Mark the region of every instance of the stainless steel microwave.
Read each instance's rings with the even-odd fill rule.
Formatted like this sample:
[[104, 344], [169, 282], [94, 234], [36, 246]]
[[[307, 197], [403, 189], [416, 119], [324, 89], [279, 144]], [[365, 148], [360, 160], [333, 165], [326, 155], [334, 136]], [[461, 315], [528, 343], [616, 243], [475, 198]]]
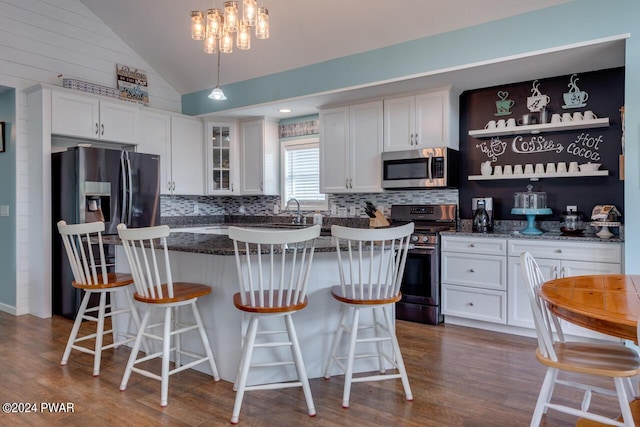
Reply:
[[382, 186], [386, 189], [446, 188], [456, 188], [458, 184], [458, 166], [459, 155], [458, 151], [445, 147], [412, 150], [382, 153], [382, 173], [383, 177]]

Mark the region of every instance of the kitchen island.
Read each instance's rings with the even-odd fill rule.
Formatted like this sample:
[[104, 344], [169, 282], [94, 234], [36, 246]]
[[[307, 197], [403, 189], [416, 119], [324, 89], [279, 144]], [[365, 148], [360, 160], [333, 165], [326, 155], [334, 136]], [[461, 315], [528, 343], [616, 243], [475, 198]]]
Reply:
[[[248, 324], [247, 317], [233, 306], [233, 294], [238, 291], [237, 272], [232, 241], [225, 235], [173, 232], [167, 239], [173, 280], [211, 285], [212, 293], [199, 299], [198, 305], [215, 357], [221, 379], [234, 382], [240, 358], [242, 338]], [[308, 284], [308, 306], [293, 316], [309, 379], [323, 376], [323, 368], [328, 356], [333, 335], [339, 321], [340, 305], [330, 295], [329, 288], [339, 283], [339, 273], [336, 265], [335, 240], [329, 236], [320, 236], [316, 241], [316, 248]], [[296, 379], [296, 374], [292, 365], [269, 369], [256, 369], [252, 371], [250, 379], [253, 384]], [[377, 370], [377, 359], [357, 359], [354, 372], [362, 372]], [[118, 271], [127, 272], [129, 268], [122, 246], [116, 247], [116, 263]], [[264, 349], [254, 352], [254, 361], [260, 360], [261, 355], [276, 350]], [[191, 344], [200, 342], [194, 333], [193, 340], [183, 339], [183, 345], [187, 350]], [[286, 349], [281, 349], [283, 358], [291, 356]], [[336, 366], [331, 374], [338, 375], [342, 372]], [[194, 367], [208, 373], [208, 366]], [[281, 319], [274, 318], [272, 324], [280, 325]], [[130, 321], [127, 329], [134, 330]], [[202, 350], [195, 345], [192, 350]]]

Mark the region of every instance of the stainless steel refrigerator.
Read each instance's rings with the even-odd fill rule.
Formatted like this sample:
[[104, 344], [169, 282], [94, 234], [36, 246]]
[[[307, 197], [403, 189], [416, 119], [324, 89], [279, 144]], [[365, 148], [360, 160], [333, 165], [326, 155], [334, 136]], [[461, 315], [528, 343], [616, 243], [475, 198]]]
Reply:
[[[68, 223], [83, 223], [101, 220], [105, 222], [105, 234], [117, 234], [117, 224], [124, 223], [129, 227], [140, 227], [160, 225], [160, 157], [156, 155], [92, 147], [72, 147], [66, 151], [52, 154], [52, 232], [53, 240], [52, 278], [53, 313], [71, 318], [75, 317], [82, 296], [80, 291], [71, 286], [73, 276], [56, 225], [59, 220], [64, 220]], [[108, 263], [113, 264], [115, 260], [113, 245], [106, 245]]]

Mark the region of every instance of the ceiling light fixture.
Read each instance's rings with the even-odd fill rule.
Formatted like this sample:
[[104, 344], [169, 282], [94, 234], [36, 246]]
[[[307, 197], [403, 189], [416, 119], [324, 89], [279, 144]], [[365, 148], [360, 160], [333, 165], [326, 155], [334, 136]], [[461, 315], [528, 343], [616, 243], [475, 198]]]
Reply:
[[222, 90], [219, 85], [220, 77], [220, 51], [218, 51], [217, 72], [217, 82], [215, 87], [208, 96], [210, 99], [223, 101], [227, 99], [227, 98]]
[[281, 113], [290, 113], [292, 110], [288, 108], [280, 108], [279, 111]]
[[257, 7], [257, 0], [242, 0], [242, 15], [239, 9], [239, 1], [224, 1], [224, 10], [218, 9], [207, 9], [206, 13], [199, 11], [191, 11], [191, 35], [194, 40], [204, 41], [204, 53], [214, 54], [220, 51], [224, 53], [233, 53], [233, 33], [236, 33], [236, 47], [241, 50], [249, 50], [251, 46], [251, 27], [255, 27], [255, 36], [259, 39], [269, 39], [269, 16], [267, 7]]

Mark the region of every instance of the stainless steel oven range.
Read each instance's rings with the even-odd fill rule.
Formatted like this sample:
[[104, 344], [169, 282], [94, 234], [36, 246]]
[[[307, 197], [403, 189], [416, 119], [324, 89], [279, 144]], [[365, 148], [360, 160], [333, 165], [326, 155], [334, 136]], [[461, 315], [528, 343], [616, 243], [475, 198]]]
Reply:
[[457, 206], [452, 204], [441, 205], [391, 205], [391, 225], [399, 225], [409, 222], [414, 222], [415, 230], [411, 238], [412, 248], [408, 253], [403, 279], [401, 286], [402, 300], [396, 303], [396, 319], [411, 321], [428, 324], [437, 324], [443, 321], [441, 309], [440, 266], [440, 231], [455, 231], [457, 223]]

